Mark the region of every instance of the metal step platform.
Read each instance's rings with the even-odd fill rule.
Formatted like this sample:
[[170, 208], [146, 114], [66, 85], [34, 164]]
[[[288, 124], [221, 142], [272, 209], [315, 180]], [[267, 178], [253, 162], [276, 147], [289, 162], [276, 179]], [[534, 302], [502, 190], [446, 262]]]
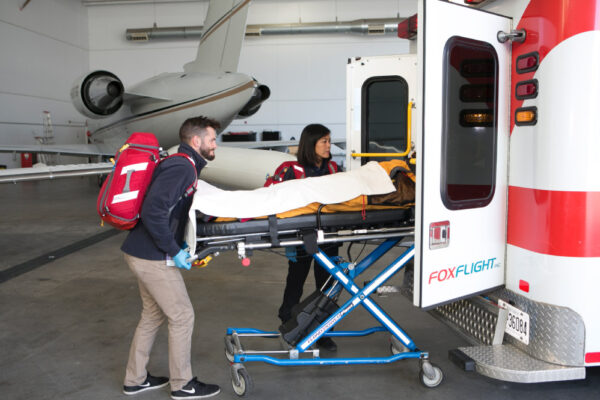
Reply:
[[[531, 301], [513, 292], [502, 289], [481, 296], [476, 296], [444, 305], [429, 311], [431, 315], [448, 325], [469, 342], [472, 346], [449, 350], [449, 359], [466, 371], [474, 371], [488, 377], [500, 380], [521, 383], [533, 383], [585, 379], [586, 373], [583, 359], [584, 325], [579, 315], [569, 309]], [[498, 299], [504, 299], [524, 310], [529, 314], [533, 323], [531, 341], [527, 346], [503, 332], [506, 321], [506, 314], [502, 315], [497, 305]], [[412, 301], [412, 269], [406, 269], [404, 285], [399, 291]]]
[[488, 345], [459, 348], [450, 352], [449, 357], [452, 361], [461, 364], [465, 370], [473, 369], [480, 374], [499, 380], [522, 383], [532, 383], [556, 381], [585, 379], [585, 367], [573, 367], [556, 365], [535, 359], [510, 344], [501, 345]]

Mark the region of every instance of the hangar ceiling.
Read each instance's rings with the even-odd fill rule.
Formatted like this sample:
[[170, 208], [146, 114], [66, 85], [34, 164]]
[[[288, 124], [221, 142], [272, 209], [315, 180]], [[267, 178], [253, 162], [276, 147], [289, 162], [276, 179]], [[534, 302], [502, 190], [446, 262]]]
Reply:
[[194, 2], [206, 2], [209, 0], [82, 0], [82, 4], [87, 6], [102, 5], [133, 4], [135, 3], [140, 4], [158, 4], [171, 3]]

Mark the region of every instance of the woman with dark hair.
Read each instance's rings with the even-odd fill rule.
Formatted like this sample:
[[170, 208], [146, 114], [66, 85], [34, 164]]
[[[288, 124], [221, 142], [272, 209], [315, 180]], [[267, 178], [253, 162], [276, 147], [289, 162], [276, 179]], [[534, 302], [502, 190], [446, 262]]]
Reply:
[[[295, 165], [287, 170], [283, 176], [283, 180], [322, 176], [338, 172], [338, 165], [331, 158], [330, 148], [331, 144], [330, 130], [320, 124], [310, 124], [303, 129], [299, 143], [297, 157], [299, 166]], [[286, 255], [289, 260], [289, 265], [282, 305], [279, 309], [278, 315], [283, 324], [291, 318], [292, 309], [301, 299], [305, 282], [313, 259], [311, 255], [306, 253], [303, 246], [286, 248]], [[327, 271], [315, 261], [313, 271], [317, 290], [321, 289], [326, 282], [329, 275]], [[328, 337], [323, 337], [317, 341], [317, 346], [330, 351], [335, 351], [337, 347], [334, 341]], [[321, 250], [330, 257], [338, 256], [338, 244], [328, 246], [321, 246]]]

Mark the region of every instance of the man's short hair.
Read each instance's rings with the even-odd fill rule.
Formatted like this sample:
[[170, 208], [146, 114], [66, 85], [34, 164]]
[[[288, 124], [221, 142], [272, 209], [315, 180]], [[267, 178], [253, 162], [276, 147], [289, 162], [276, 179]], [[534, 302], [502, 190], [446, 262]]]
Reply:
[[206, 128], [211, 127], [217, 131], [220, 127], [220, 123], [213, 119], [202, 116], [190, 118], [183, 123], [180, 129], [179, 134], [180, 141], [183, 142], [189, 143], [193, 136], [203, 136], [207, 132]]

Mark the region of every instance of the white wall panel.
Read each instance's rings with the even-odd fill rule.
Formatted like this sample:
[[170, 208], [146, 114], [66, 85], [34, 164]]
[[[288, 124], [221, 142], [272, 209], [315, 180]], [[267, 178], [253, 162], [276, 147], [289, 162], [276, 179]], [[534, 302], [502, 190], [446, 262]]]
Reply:
[[82, 73], [87, 67], [87, 52], [78, 47], [71, 46], [44, 35], [27, 30], [13, 25], [0, 23], [0, 50], [4, 56], [0, 65], [0, 90], [5, 93], [12, 93], [37, 97], [43, 97], [56, 100], [69, 100], [69, 88], [77, 75]]
[[[20, 0], [0, 1], [0, 51], [2, 58], [0, 65], [0, 144], [31, 144], [36, 142], [34, 136], [41, 136], [43, 132], [42, 121], [42, 112], [46, 110], [51, 112], [56, 143], [66, 143], [83, 140], [83, 117], [78, 114], [70, 103], [69, 91], [74, 79], [88, 69], [88, 34], [87, 11], [78, 0], [56, 0], [32, 1], [20, 12], [19, 7], [25, 2]], [[20, 159], [6, 154], [0, 154], [0, 165], [11, 167], [20, 166]]]
[[[0, 23], [10, 24], [25, 30], [63, 42], [68, 45], [86, 49], [88, 44], [87, 31], [87, 13], [80, 0], [54, 0], [32, 1], [20, 12], [19, 8], [24, 4], [26, 0], [2, 0], [0, 4]], [[0, 39], [4, 43], [4, 37]]]

